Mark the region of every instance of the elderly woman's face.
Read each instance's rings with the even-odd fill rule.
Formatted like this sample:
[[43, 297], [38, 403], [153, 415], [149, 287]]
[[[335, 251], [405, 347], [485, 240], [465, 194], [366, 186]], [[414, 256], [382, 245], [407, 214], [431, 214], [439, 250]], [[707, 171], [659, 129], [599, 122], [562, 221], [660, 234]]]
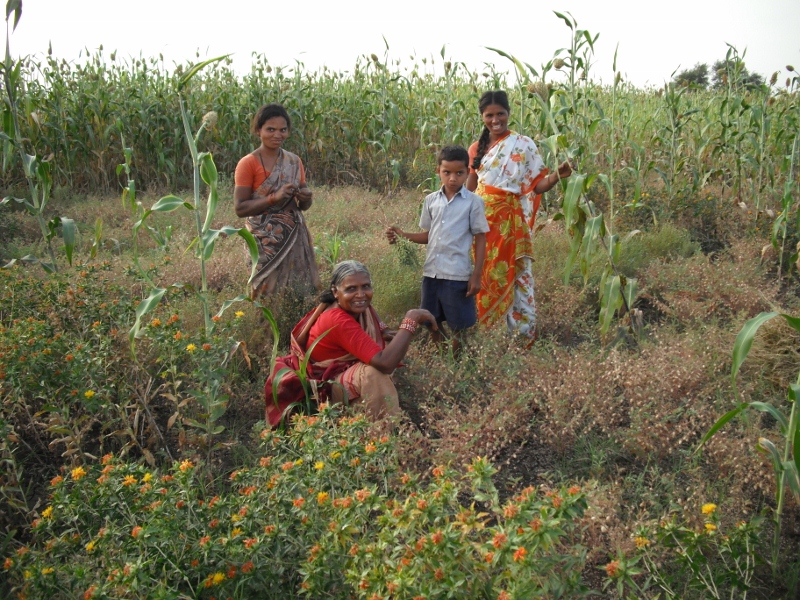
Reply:
[[369, 308], [373, 294], [370, 277], [364, 273], [357, 273], [345, 277], [338, 286], [333, 288], [333, 294], [340, 308], [353, 315], [358, 315], [364, 312]]

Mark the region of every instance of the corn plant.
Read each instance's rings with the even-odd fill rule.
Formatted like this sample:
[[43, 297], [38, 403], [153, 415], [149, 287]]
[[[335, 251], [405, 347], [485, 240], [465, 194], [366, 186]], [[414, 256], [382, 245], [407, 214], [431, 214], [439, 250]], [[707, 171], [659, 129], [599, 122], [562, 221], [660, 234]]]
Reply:
[[[794, 73], [793, 77], [787, 79], [787, 86], [792, 93], [790, 102], [786, 110], [788, 126], [785, 130], [791, 140], [789, 147], [789, 154], [784, 156], [780, 169], [785, 173], [785, 177], [781, 197], [781, 210], [774, 222], [772, 228], [771, 241], [779, 256], [778, 279], [782, 278], [786, 249], [786, 245], [792, 213], [796, 212], [796, 220], [800, 218], [800, 210], [796, 209], [795, 192], [798, 185], [796, 172], [798, 161], [800, 157], [800, 101], [797, 97], [797, 92], [800, 88], [800, 77], [792, 66], [786, 66], [790, 73]], [[790, 259], [790, 266], [797, 261], [797, 253]]]
[[[43, 261], [31, 255], [22, 256], [22, 262], [29, 264], [38, 264], [48, 272], [57, 272], [58, 268], [51, 240], [57, 235], [57, 228], [61, 227], [65, 253], [71, 266], [75, 244], [76, 228], [74, 220], [64, 217], [55, 217], [48, 221], [44, 217], [52, 186], [51, 168], [49, 157], [43, 158], [35, 154], [28, 154], [25, 148], [25, 141], [20, 128], [17, 92], [21, 84], [21, 62], [12, 60], [10, 52], [9, 33], [10, 20], [13, 14], [12, 31], [16, 29], [21, 16], [22, 6], [21, 0], [8, 0], [6, 7], [6, 51], [2, 69], [5, 92], [3, 116], [3, 130], [0, 134], [0, 139], [5, 147], [12, 146], [17, 150], [28, 187], [28, 198], [16, 198], [8, 195], [0, 201], [0, 206], [7, 204], [12, 200], [23, 205], [27, 211], [36, 218], [47, 249], [49, 261]], [[7, 266], [14, 264], [17, 260], [12, 260]]]
[[[220, 229], [212, 229], [211, 225], [216, 212], [218, 201], [218, 173], [211, 154], [207, 152], [198, 152], [197, 144], [203, 131], [214, 126], [218, 117], [215, 113], [207, 113], [193, 136], [183, 92], [188, 83], [202, 68], [226, 58], [222, 56], [199, 63], [184, 74], [178, 87], [178, 97], [184, 130], [191, 154], [193, 167], [193, 202], [189, 203], [174, 195], [168, 195], [163, 197], [141, 216], [134, 226], [134, 237], [152, 212], [169, 212], [182, 208], [192, 211], [195, 217], [196, 236], [189, 246], [197, 246], [196, 253], [199, 263], [201, 278], [201, 290], [194, 290], [202, 304], [206, 335], [210, 336], [213, 330], [206, 275], [206, 263], [212, 255], [216, 241], [220, 235], [238, 235], [244, 239], [249, 249], [252, 265], [251, 274], [247, 284], [255, 274], [258, 260], [258, 252], [256, 240], [247, 229], [225, 226]], [[168, 288], [154, 287], [149, 296], [140, 303], [136, 311], [136, 320], [129, 336], [132, 345], [140, 330], [142, 318], [158, 304]], [[200, 200], [201, 179], [209, 188], [209, 194], [205, 204]], [[218, 314], [219, 317], [233, 302], [244, 300], [245, 296], [241, 295], [236, 298], [225, 302]], [[205, 220], [200, 214], [205, 207]]]
[[800, 411], [797, 406], [800, 401], [800, 372], [795, 383], [790, 385], [788, 392], [790, 407], [788, 418], [782, 411], [771, 404], [763, 402], [741, 402], [736, 380], [737, 375], [750, 350], [756, 333], [763, 324], [780, 315], [787, 324], [800, 333], [800, 318], [774, 312], [763, 312], [757, 316], [747, 321], [737, 336], [733, 347], [731, 375], [731, 384], [737, 404], [736, 408], [723, 415], [711, 428], [701, 440], [698, 450], [710, 439], [714, 436], [721, 427], [747, 409], [753, 409], [770, 414], [778, 422], [780, 432], [784, 439], [784, 445], [782, 453], [771, 440], [762, 437], [758, 441], [757, 448], [768, 455], [773, 465], [776, 481], [774, 516], [774, 535], [772, 553], [772, 569], [777, 570], [780, 553], [780, 544], [781, 522], [787, 489], [793, 494], [796, 502], [800, 503]]

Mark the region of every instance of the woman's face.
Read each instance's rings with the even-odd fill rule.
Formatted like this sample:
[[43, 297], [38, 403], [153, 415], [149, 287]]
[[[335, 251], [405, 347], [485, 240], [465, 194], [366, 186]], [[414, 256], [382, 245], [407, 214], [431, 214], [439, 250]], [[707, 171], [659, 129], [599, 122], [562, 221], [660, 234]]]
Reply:
[[508, 124], [509, 114], [507, 110], [501, 106], [496, 104], [491, 104], [483, 111], [482, 116], [484, 124], [489, 131], [491, 135], [496, 137], [505, 133], [508, 129]]
[[289, 135], [289, 128], [285, 118], [280, 116], [276, 116], [266, 120], [259, 131], [259, 136], [264, 147], [271, 150], [276, 150], [280, 148]]
[[337, 302], [340, 308], [353, 315], [358, 315], [367, 311], [370, 305], [373, 294], [370, 277], [364, 273], [357, 273], [345, 277], [338, 286], [334, 287], [332, 291]]

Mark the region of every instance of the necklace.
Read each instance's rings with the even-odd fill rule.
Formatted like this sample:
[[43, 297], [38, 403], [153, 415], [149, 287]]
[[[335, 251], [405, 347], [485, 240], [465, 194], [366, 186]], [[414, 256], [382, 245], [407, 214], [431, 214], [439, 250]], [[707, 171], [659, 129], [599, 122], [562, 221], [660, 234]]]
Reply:
[[[258, 151], [258, 157], [264, 171], [267, 175], [268, 177], [271, 173], [271, 171], [267, 170], [262, 156], [262, 152], [260, 148]], [[272, 166], [274, 170], [275, 165], [277, 162], [278, 157], [276, 156]]]

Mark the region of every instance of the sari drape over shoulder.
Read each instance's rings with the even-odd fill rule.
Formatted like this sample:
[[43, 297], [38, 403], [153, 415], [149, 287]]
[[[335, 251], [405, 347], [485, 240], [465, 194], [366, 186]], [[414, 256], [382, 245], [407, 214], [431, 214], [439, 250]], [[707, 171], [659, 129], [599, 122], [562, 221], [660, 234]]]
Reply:
[[[319, 288], [320, 282], [311, 237], [301, 211], [309, 207], [302, 206], [293, 198], [288, 198], [259, 215], [247, 217], [245, 225], [257, 240], [259, 256], [256, 274], [252, 283], [251, 298], [270, 295], [280, 288], [291, 286], [302, 288], [297, 291], [302, 294], [310, 293]], [[281, 148], [275, 166], [261, 185], [253, 191], [252, 197], [261, 197], [277, 191], [288, 182], [300, 186], [302, 164], [299, 157]]]
[[[548, 172], [534, 142], [529, 138], [509, 130], [506, 134], [492, 145], [485, 154], [477, 171], [478, 183], [476, 193], [483, 198], [490, 230], [486, 235], [486, 257], [481, 283], [481, 290], [476, 297], [480, 323], [490, 326], [505, 318], [510, 331], [528, 336], [533, 336], [535, 320], [535, 307], [531, 266], [533, 256], [532, 233], [541, 197], [533, 193], [535, 186]], [[471, 159], [477, 154], [477, 142], [470, 147]]]
[[[306, 394], [298, 374], [307, 350], [306, 344], [312, 327], [323, 312], [329, 307], [325, 304], [321, 304], [302, 318], [292, 331], [290, 354], [276, 359], [276, 363], [272, 373], [265, 385], [266, 418], [272, 427], [279, 425], [286, 411], [292, 404], [305, 402]], [[350, 353], [344, 353], [332, 359], [316, 362], [309, 360], [306, 369], [306, 374], [310, 398], [316, 402], [327, 401], [331, 395], [332, 381], [341, 375], [345, 375], [336, 383], [343, 387], [349, 399], [357, 398], [361, 391], [354, 388], [348, 376], [350, 367], [358, 363], [358, 359]], [[362, 329], [382, 348], [386, 347], [381, 333], [386, 327], [382, 322], [374, 309], [370, 306], [368, 311], [360, 315], [358, 322]], [[279, 380], [277, 391], [277, 402], [273, 392], [274, 382], [281, 370], [288, 369]], [[338, 334], [333, 327], [326, 335], [334, 337]]]

